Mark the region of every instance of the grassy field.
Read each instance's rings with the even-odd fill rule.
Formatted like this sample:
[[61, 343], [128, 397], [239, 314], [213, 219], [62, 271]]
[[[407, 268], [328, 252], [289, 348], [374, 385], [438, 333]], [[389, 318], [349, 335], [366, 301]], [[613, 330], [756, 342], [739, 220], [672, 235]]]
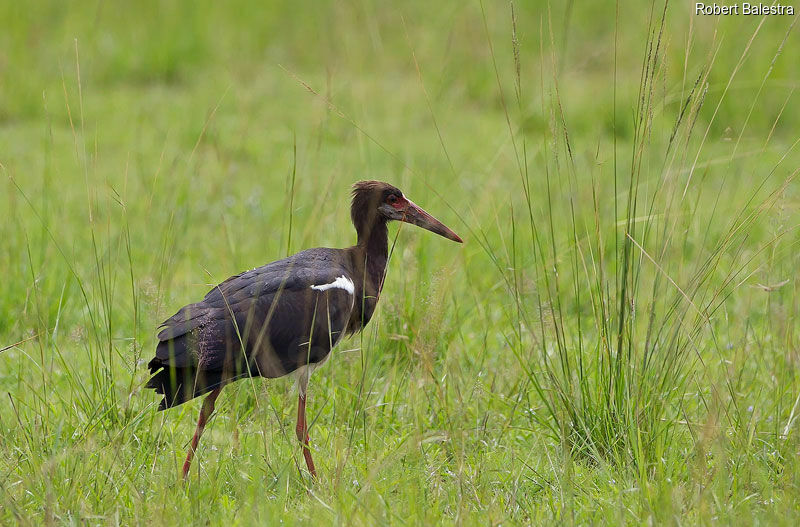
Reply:
[[[245, 2], [7, 2], [0, 4], [0, 325], [0, 524], [162, 525], [343, 524], [794, 524], [800, 523], [800, 200], [798, 130], [800, 45], [795, 16], [695, 17], [691, 3], [578, 2], [300, 2]], [[230, 275], [312, 246], [349, 246], [356, 239], [349, 221], [349, 185], [362, 178], [390, 181], [465, 238], [461, 247], [413, 227], [391, 228], [397, 242], [377, 315], [362, 335], [345, 340], [310, 381], [311, 442], [320, 477], [311, 481], [294, 437], [295, 395], [292, 379], [241, 381], [223, 390], [186, 487], [178, 475], [199, 409], [199, 401], [156, 413], [157, 396], [144, 388], [158, 323]]]

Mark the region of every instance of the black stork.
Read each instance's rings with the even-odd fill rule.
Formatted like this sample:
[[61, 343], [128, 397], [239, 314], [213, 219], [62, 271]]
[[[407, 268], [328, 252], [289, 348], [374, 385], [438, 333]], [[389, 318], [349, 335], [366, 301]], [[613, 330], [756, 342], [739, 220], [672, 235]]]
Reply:
[[310, 449], [306, 417], [306, 389], [311, 373], [329, 358], [331, 350], [343, 336], [362, 330], [372, 317], [383, 286], [388, 256], [388, 222], [395, 220], [413, 224], [460, 243], [461, 239], [454, 232], [404, 196], [396, 187], [380, 181], [360, 181], [353, 186], [351, 217], [357, 233], [357, 245], [344, 249], [314, 248], [231, 277], [209, 291], [202, 301], [185, 306], [162, 324], [155, 356], [148, 364], [152, 376], [146, 386], [163, 395], [158, 410], [164, 410], [205, 394], [196, 428], [183, 468], [183, 479], [187, 476], [201, 436], [221, 390], [227, 384], [246, 377], [276, 378], [295, 372], [299, 391], [296, 432], [309, 472], [317, 476]]

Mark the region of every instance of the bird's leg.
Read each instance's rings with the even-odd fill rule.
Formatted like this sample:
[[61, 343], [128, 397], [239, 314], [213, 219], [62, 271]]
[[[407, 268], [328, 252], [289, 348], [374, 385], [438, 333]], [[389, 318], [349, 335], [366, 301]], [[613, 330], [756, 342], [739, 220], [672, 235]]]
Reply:
[[303, 454], [309, 471], [313, 477], [316, 477], [316, 472], [310, 449], [309, 448], [309, 438], [305, 412], [306, 408], [306, 398], [305, 393], [301, 392], [298, 399], [298, 408], [296, 432], [297, 438], [301, 442], [303, 450]]
[[213, 412], [215, 407], [215, 401], [220, 393], [221, 388], [217, 388], [210, 392], [203, 403], [197, 425], [183, 468], [183, 479], [186, 480], [189, 472], [191, 463], [197, 448], [201, 436], [205, 428], [208, 419]]

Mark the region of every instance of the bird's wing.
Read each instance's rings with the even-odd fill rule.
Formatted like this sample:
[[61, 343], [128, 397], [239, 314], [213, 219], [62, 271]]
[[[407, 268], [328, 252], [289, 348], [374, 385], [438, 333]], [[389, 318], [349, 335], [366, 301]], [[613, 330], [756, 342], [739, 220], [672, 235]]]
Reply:
[[318, 253], [306, 251], [290, 258], [234, 276], [212, 289], [201, 302], [185, 306], [162, 324], [155, 358], [149, 364], [152, 373], [159, 372], [147, 385], [166, 395], [173, 392], [165, 385], [168, 379], [172, 385], [179, 384], [177, 380], [188, 377], [195, 388], [174, 403], [182, 402], [232, 380], [246, 376], [257, 375], [268, 377], [282, 376], [306, 364], [322, 361], [347, 328], [355, 301], [353, 279], [333, 254], [318, 249]]

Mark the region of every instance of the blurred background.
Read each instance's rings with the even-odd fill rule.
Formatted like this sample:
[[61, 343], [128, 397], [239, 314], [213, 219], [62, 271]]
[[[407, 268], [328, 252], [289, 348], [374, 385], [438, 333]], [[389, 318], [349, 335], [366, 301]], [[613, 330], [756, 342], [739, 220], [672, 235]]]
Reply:
[[[0, 275], [0, 382], [2, 518], [10, 522], [170, 522], [182, 518], [260, 520], [415, 523], [559, 521], [630, 521], [756, 517], [788, 522], [797, 511], [796, 440], [787, 440], [797, 395], [798, 187], [798, 44], [794, 16], [695, 17], [693, 2], [501, 2], [247, 1], [3, 2], [0, 6]], [[400, 231], [378, 319], [362, 339], [354, 338], [311, 381], [311, 398], [319, 419], [312, 430], [327, 477], [311, 499], [293, 463], [291, 381], [240, 383], [223, 402], [206, 440], [201, 482], [184, 495], [172, 477], [194, 423], [196, 407], [156, 415], [154, 395], [142, 391], [157, 324], [228, 276], [311, 246], [349, 246], [356, 239], [349, 221], [349, 185], [361, 179], [388, 180], [466, 239], [462, 249], [408, 228]], [[642, 220], [646, 228], [636, 253], [645, 285], [669, 275], [640, 305], [657, 305], [663, 289], [699, 304], [705, 318], [678, 362], [682, 391], [665, 418], [681, 426], [668, 453], [653, 451], [641, 472], [608, 460], [572, 463], [568, 448], [543, 423], [550, 391], [536, 380], [540, 362], [561, 345], [564, 330], [598, 310], [591, 269], [621, 272], [613, 258], [624, 228]], [[603, 331], [578, 327], [563, 349], [573, 357], [600, 347]], [[548, 250], [544, 258], [530, 232], [537, 221]], [[554, 283], [543, 282], [559, 260], [564, 266]], [[684, 324], [662, 305], [670, 329]], [[712, 256], [714, 277], [696, 274]], [[558, 311], [566, 320], [529, 324]], [[625, 496], [615, 479], [641, 490]], [[642, 201], [629, 208], [629, 183]]]

